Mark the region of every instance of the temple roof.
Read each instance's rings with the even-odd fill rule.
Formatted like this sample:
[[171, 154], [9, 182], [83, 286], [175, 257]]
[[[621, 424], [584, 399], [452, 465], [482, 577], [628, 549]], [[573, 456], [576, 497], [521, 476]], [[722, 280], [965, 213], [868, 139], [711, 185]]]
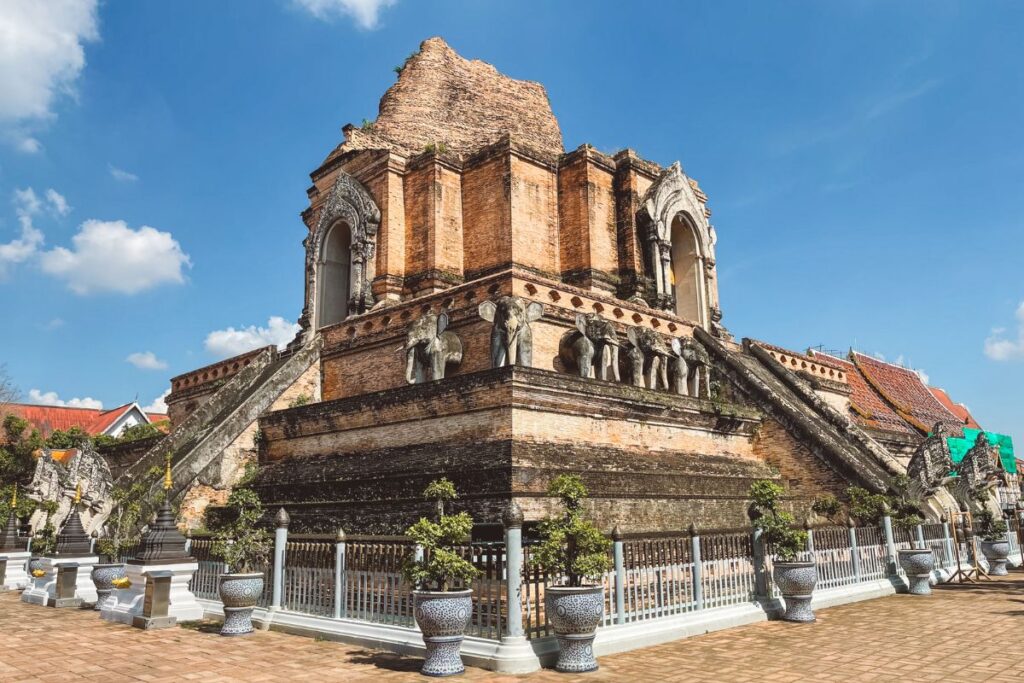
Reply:
[[959, 403], [955, 403], [944, 389], [937, 387], [933, 387], [929, 386], [928, 388], [938, 401], [951, 412], [963, 421], [964, 426], [974, 429], [981, 429], [981, 427], [971, 414], [966, 406]]
[[849, 356], [867, 381], [898, 415], [924, 434], [929, 433], [934, 425], [940, 422], [950, 427], [954, 434], [959, 434], [965, 423], [942, 404], [933, 394], [915, 371], [885, 362], [854, 351]]
[[[62, 406], [9, 403], [4, 405], [4, 411], [25, 419], [45, 438], [55, 431], [65, 431], [73, 427], [78, 427], [92, 436], [106, 433], [126, 413], [135, 407], [136, 403], [127, 403], [108, 410]], [[147, 415], [140, 407], [139, 412], [152, 422], [161, 419], [166, 419], [165, 415]]]
[[360, 128], [345, 126], [346, 141], [329, 156], [328, 160], [344, 152], [362, 149], [390, 149], [408, 156], [421, 153], [429, 146], [459, 156], [468, 155], [508, 135], [516, 142], [545, 155], [560, 156], [564, 151], [559, 124], [553, 113], [544, 87], [539, 83], [512, 79], [500, 73], [490, 63], [462, 58], [440, 36], [424, 40], [418, 52], [411, 55], [402, 67], [397, 82], [386, 91], [381, 100], [377, 120]]

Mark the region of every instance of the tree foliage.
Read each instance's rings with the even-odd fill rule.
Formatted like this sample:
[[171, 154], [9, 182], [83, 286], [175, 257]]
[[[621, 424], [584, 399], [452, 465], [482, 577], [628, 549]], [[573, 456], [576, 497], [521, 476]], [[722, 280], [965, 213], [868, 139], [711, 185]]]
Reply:
[[[111, 516], [107, 521], [103, 538], [97, 540], [96, 547], [97, 552], [116, 562], [125, 549], [137, 543], [141, 536], [142, 518], [143, 510], [152, 487], [163, 476], [163, 469], [154, 465], [142, 478], [125, 487], [118, 486], [113, 488], [110, 495], [114, 505]], [[164, 500], [165, 492], [161, 489], [153, 497], [152, 503], [159, 506]]]
[[37, 430], [30, 429], [29, 422], [13, 414], [8, 414], [3, 417], [2, 427], [3, 433], [0, 437], [0, 484], [11, 485], [15, 483], [27, 484], [31, 480], [35, 467], [34, 452], [43, 447], [44, 443]]
[[1001, 519], [997, 519], [990, 509], [986, 506], [976, 517], [977, 527], [978, 533], [984, 541], [990, 542], [1005, 541], [1008, 527], [1005, 521]]
[[234, 488], [227, 501], [227, 507], [234, 512], [234, 520], [218, 532], [213, 543], [212, 553], [226, 562], [231, 572], [244, 573], [261, 570], [267, 561], [270, 550], [270, 536], [265, 528], [258, 526], [265, 509], [257, 493], [247, 486], [255, 475], [255, 466], [247, 469], [247, 475], [252, 474], [248, 480], [244, 479]]
[[459, 585], [466, 585], [480, 573], [473, 565], [455, 552], [454, 546], [465, 543], [469, 540], [473, 526], [473, 519], [466, 511], [451, 515], [445, 513], [445, 504], [458, 498], [455, 487], [449, 480], [444, 478], [430, 482], [423, 492], [424, 498], [435, 502], [437, 509], [437, 522], [422, 518], [405, 531], [422, 549], [422, 557], [413, 557], [407, 560], [403, 567], [403, 575], [416, 589], [441, 591], [460, 590]]
[[540, 568], [552, 579], [564, 578], [566, 586], [581, 587], [585, 578], [596, 582], [612, 567], [609, 552], [612, 543], [583, 515], [583, 502], [589, 493], [578, 476], [563, 474], [553, 478], [548, 488], [548, 494], [559, 498], [564, 511], [563, 515], [546, 519], [538, 526], [542, 541], [534, 550], [531, 563]]
[[823, 517], [833, 520], [837, 518], [842, 511], [842, 505], [834, 494], [825, 493], [815, 498], [812, 504], [811, 508], [814, 513]]
[[761, 530], [765, 541], [780, 562], [790, 562], [795, 560], [799, 552], [805, 549], [807, 538], [806, 532], [793, 528], [795, 521], [792, 515], [779, 507], [779, 499], [783, 492], [782, 486], [770, 480], [762, 479], [754, 482], [751, 486], [750, 493], [753, 503], [754, 527]]
[[888, 490], [884, 493], [872, 493], [860, 487], [849, 487], [846, 492], [850, 500], [850, 514], [860, 526], [880, 526], [884, 516], [889, 515], [895, 527], [909, 530], [924, 521], [920, 508], [921, 503], [910, 495], [910, 481], [907, 475], [894, 475], [890, 480]]

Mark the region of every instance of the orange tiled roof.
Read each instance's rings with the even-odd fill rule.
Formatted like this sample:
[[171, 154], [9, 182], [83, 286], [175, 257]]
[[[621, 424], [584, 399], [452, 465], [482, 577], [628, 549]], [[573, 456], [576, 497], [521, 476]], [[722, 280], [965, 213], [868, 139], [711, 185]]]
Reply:
[[950, 427], [956, 434], [964, 427], [963, 421], [941, 403], [921, 380], [919, 375], [912, 370], [898, 366], [852, 351], [850, 357], [872, 389], [879, 394], [896, 413], [923, 434], [930, 432], [935, 423], [940, 422]]
[[92, 436], [101, 434], [113, 424], [133, 404], [129, 403], [109, 410], [70, 407], [64, 406], [49, 406], [30, 404], [8, 404], [4, 407], [5, 411], [17, 415], [26, 420], [46, 438], [55, 431], [64, 431], [73, 427], [78, 427]]
[[962, 421], [964, 426], [974, 429], [982, 430], [982, 428], [973, 417], [965, 405], [953, 402], [947, 392], [943, 389], [932, 386], [928, 387], [931, 392], [939, 402]]
[[[826, 356], [845, 371], [848, 385], [851, 390], [850, 400], [853, 417], [859, 423], [870, 428], [910, 434], [916, 434], [916, 430], [893, 409], [878, 392], [874, 390], [858, 369], [852, 362], [832, 356]], [[824, 355], [816, 352], [815, 357], [819, 358]]]

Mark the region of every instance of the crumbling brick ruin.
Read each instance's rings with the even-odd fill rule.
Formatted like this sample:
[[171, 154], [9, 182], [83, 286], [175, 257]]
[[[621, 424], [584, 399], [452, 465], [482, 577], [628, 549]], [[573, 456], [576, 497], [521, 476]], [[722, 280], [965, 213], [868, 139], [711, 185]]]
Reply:
[[747, 527], [747, 493], [752, 480], [770, 476], [786, 483], [791, 506], [805, 514], [812, 497], [856, 485], [879, 492], [901, 471], [925, 435], [890, 406], [849, 360], [791, 352], [752, 340], [734, 341], [724, 326], [717, 288], [716, 238], [707, 197], [679, 163], [663, 167], [626, 149], [610, 156], [585, 145], [567, 153], [543, 86], [504, 77], [488, 64], [462, 59], [440, 38], [431, 38], [406, 62], [373, 123], [344, 127], [345, 138], [312, 173], [305, 222], [305, 297], [298, 336], [287, 350], [262, 349], [175, 377], [167, 401], [175, 431], [137, 462], [138, 471], [172, 450], [177, 496], [195, 526], [205, 502], [220, 500], [246, 460], [258, 456], [261, 467], [255, 487], [271, 511], [285, 507], [298, 531], [397, 532], [428, 510], [419, 494], [430, 479], [447, 475], [462, 493], [459, 503], [486, 527], [514, 500], [533, 521], [550, 512], [546, 483], [559, 472], [579, 472], [593, 494], [591, 511], [601, 527], [640, 532]]

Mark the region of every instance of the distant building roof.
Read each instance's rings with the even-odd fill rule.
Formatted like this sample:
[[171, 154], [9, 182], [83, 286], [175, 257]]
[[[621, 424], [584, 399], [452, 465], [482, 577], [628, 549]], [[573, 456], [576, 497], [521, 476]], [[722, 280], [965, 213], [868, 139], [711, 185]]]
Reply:
[[964, 425], [964, 421], [945, 406], [939, 400], [923, 382], [917, 372], [853, 351], [849, 355], [866, 381], [898, 415], [922, 433], [927, 435], [936, 423], [943, 423], [959, 434]]
[[972, 429], [981, 429], [980, 425], [973, 417], [966, 406], [960, 403], [955, 403], [944, 389], [937, 387], [928, 387], [939, 402], [951, 412], [963, 421], [963, 425]]
[[[10, 403], [3, 406], [2, 412], [16, 415], [26, 420], [45, 438], [49, 436], [55, 431], [64, 431], [77, 426], [91, 436], [106, 434], [116, 425], [122, 416], [133, 410], [137, 410], [145, 421], [153, 422], [155, 415], [147, 415], [134, 401], [108, 410], [60, 406], [50, 406], [31, 404]], [[166, 415], [160, 417], [166, 420]]]
[[[917, 432], [909, 422], [900, 416], [868, 382], [853, 362], [828, 356], [832, 360], [837, 363], [845, 370], [847, 382], [851, 389], [851, 411], [856, 421], [867, 427], [893, 432], [916, 434]], [[821, 358], [821, 353], [816, 353], [815, 357]]]

